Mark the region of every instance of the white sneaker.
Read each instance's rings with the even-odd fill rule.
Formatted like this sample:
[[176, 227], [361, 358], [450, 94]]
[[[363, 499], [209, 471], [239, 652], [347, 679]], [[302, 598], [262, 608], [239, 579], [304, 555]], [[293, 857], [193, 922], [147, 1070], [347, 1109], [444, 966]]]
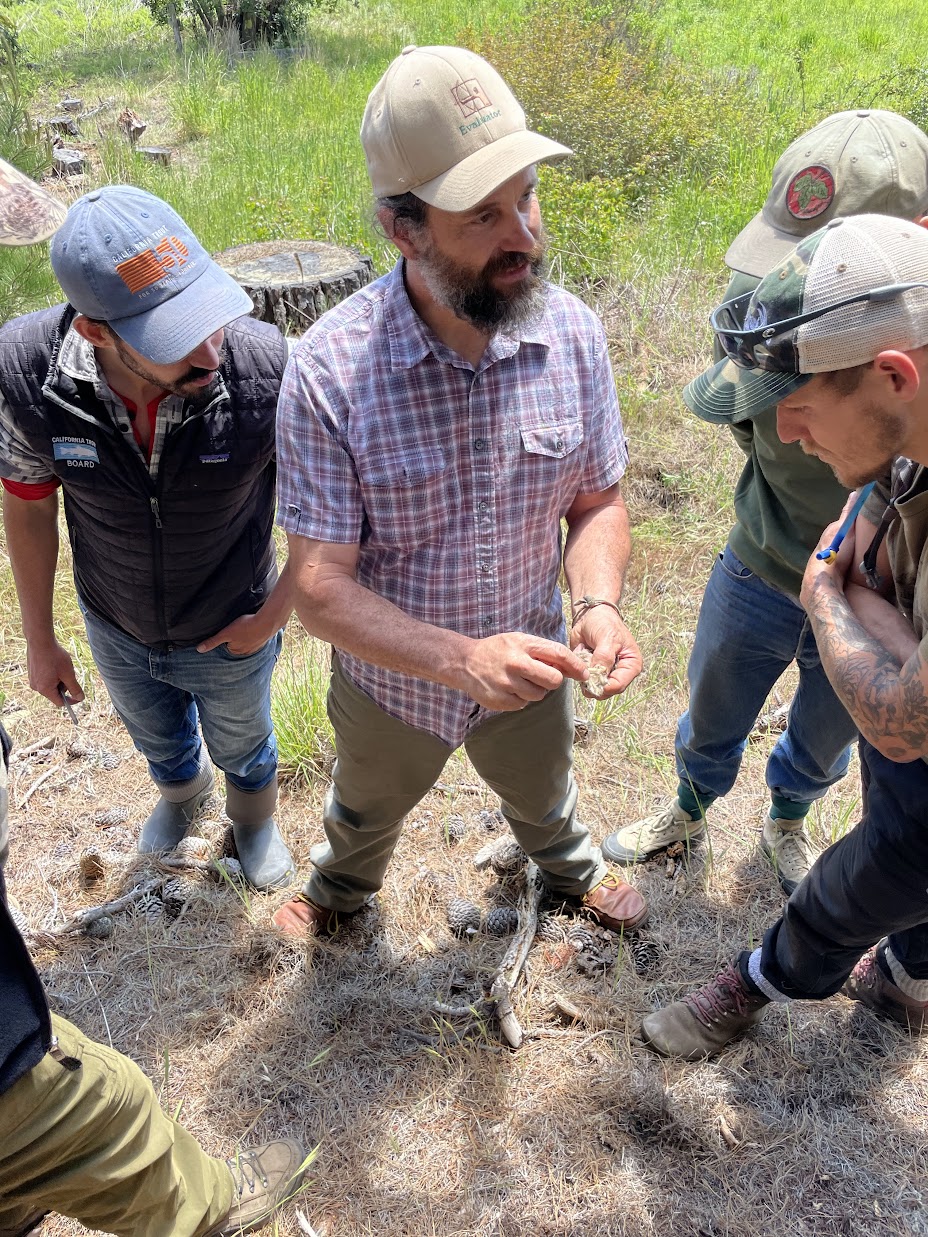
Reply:
[[610, 862], [626, 865], [641, 862], [676, 842], [694, 845], [702, 840], [706, 825], [704, 816], [692, 816], [682, 808], [676, 797], [654, 814], [622, 828], [604, 839], [601, 845], [603, 856]]
[[783, 890], [790, 896], [808, 873], [818, 856], [805, 829], [805, 818], [795, 820], [773, 819], [768, 811], [762, 830], [761, 847], [773, 865]]

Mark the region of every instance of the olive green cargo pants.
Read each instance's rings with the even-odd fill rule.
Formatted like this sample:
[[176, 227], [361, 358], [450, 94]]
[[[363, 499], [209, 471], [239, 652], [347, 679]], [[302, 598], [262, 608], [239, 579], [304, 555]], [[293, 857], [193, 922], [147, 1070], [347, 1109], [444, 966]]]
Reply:
[[[401, 833], [404, 817], [434, 785], [452, 752], [439, 738], [390, 716], [350, 681], [334, 656], [327, 704], [336, 739], [336, 757], [331, 788], [326, 798], [323, 821], [327, 841], [311, 848], [314, 869], [304, 888], [307, 896], [322, 906], [345, 913], [356, 911], [381, 887], [388, 864]], [[564, 896], [580, 896], [596, 885], [608, 871], [598, 847], [593, 845], [587, 828], [576, 820], [577, 790], [572, 774], [574, 719], [572, 681], [566, 679], [559, 688], [520, 711], [494, 715], [465, 739], [464, 747], [479, 776], [499, 795], [502, 810], [516, 839], [538, 866], [549, 889]]]
[[163, 1113], [149, 1080], [129, 1058], [88, 1038], [66, 1020], [53, 1016], [53, 1031], [63, 1054], [80, 1062], [80, 1069], [69, 1070], [49, 1054], [0, 1097], [0, 1237], [17, 1237], [50, 1210], [78, 1220], [87, 1227], [127, 1237], [204, 1237], [230, 1211], [235, 1186], [226, 1163], [208, 1156], [190, 1134]]

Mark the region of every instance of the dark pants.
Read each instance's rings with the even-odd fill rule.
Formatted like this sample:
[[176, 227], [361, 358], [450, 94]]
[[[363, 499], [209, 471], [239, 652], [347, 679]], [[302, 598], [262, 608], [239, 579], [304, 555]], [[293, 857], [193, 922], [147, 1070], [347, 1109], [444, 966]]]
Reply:
[[787, 902], [782, 918], [765, 934], [760, 965], [764, 979], [788, 998], [823, 999], [838, 991], [863, 953], [885, 935], [895, 958], [913, 979], [928, 979], [928, 765], [921, 760], [902, 764], [889, 761], [867, 742], [861, 739], [860, 754], [864, 785], [864, 814], [858, 826], [824, 852]]

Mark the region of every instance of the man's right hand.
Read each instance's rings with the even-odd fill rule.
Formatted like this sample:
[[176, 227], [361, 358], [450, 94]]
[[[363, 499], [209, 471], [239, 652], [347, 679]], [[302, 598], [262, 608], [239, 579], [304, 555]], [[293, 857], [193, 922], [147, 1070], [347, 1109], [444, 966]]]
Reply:
[[566, 676], [583, 682], [588, 676], [588, 670], [580, 659], [562, 644], [512, 631], [473, 641], [465, 659], [459, 682], [453, 683], [479, 704], [494, 711], [518, 711], [531, 702], [542, 699], [547, 693], [558, 688]]
[[27, 660], [29, 683], [31, 688], [44, 696], [59, 708], [64, 707], [59, 685], [64, 688], [69, 703], [80, 703], [84, 698], [84, 693], [76, 676], [72, 659], [61, 643], [54, 641], [46, 645], [28, 644]]

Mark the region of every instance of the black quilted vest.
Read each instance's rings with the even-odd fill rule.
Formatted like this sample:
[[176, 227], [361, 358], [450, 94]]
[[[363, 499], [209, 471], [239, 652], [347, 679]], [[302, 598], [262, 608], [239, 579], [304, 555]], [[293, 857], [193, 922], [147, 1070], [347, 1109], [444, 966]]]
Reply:
[[61, 481], [78, 595], [90, 611], [142, 643], [158, 647], [195, 645], [240, 615], [258, 611], [277, 578], [273, 535], [276, 483], [275, 442], [276, 403], [287, 353], [285, 341], [275, 327], [243, 317], [226, 328], [226, 358], [220, 371], [225, 389], [204, 407], [187, 409], [184, 421], [167, 435], [156, 479], [111, 420], [90, 382], [76, 381], [60, 370], [56, 359], [75, 312], [67, 305], [17, 318], [0, 329], [0, 390], [22, 435]]

